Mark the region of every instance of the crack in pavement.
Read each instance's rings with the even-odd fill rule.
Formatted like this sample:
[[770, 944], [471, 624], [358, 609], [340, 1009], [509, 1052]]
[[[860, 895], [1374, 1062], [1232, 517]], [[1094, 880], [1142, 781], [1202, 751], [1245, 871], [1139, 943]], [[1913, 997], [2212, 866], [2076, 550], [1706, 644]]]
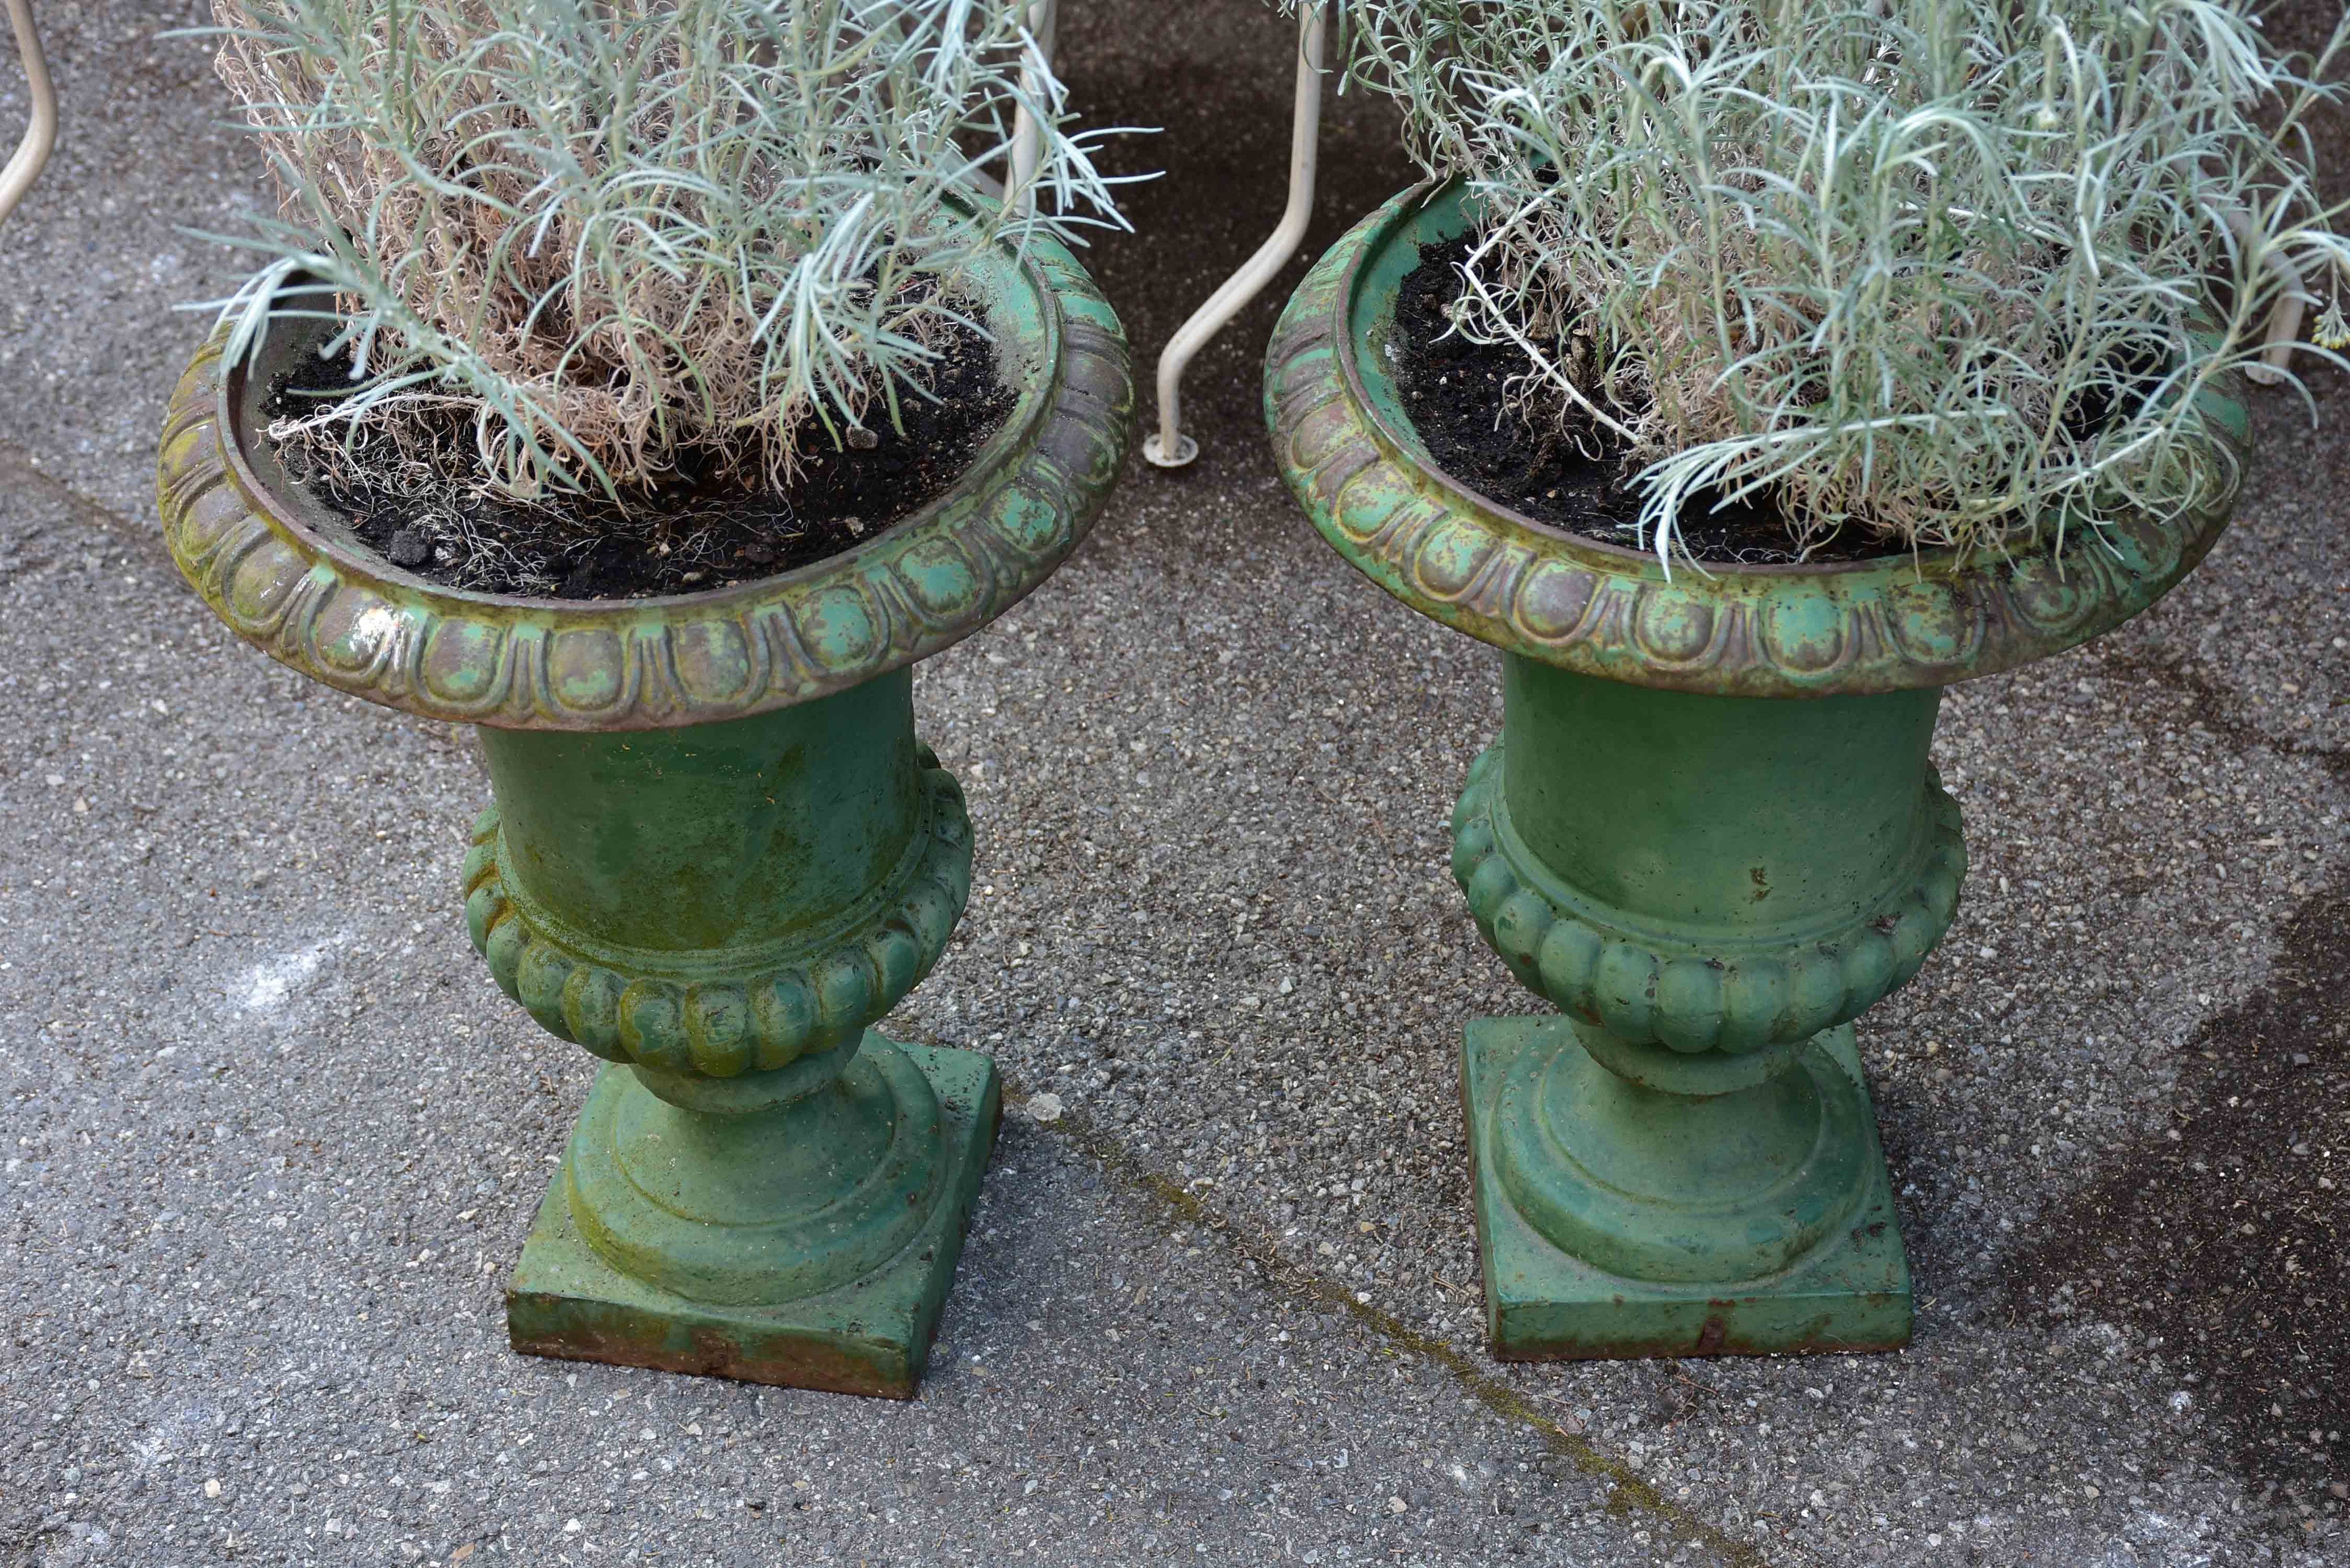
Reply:
[[2189, 668], [2183, 655], [2164, 659], [2147, 653], [2107, 649], [2102, 644], [2090, 645], [2102, 672], [2119, 677], [2146, 679], [2197, 701], [2199, 710], [2192, 722], [2232, 744], [2239, 752], [2262, 748], [2282, 755], [2315, 759], [2341, 782], [2350, 785], [2350, 752], [2266, 732], [2249, 720], [2229, 712], [2236, 704], [2232, 692]]
[[0, 487], [36, 489], [63, 508], [71, 518], [89, 528], [136, 544], [154, 560], [168, 563], [170, 558], [158, 529], [146, 527], [77, 490], [43, 469], [28, 448], [0, 437]]
[[[1611, 1483], [1605, 1509], [1611, 1516], [1648, 1515], [1685, 1542], [1710, 1551], [1725, 1568], [1770, 1568], [1771, 1560], [1757, 1544], [1737, 1538], [1659, 1493], [1622, 1459], [1544, 1416], [1529, 1398], [1455, 1345], [1357, 1299], [1355, 1292], [1284, 1257], [1270, 1235], [1233, 1221], [1170, 1177], [1148, 1166], [1078, 1111], [1066, 1110], [1052, 1122], [1033, 1124], [1064, 1138], [1136, 1193], [1170, 1211], [1170, 1230], [1185, 1225], [1216, 1235], [1238, 1257], [1254, 1265], [1254, 1275], [1266, 1289], [1288, 1293], [1327, 1311], [1343, 1313], [1400, 1353], [1409, 1354], [1443, 1371], [1466, 1394], [1497, 1417], [1537, 1432], [1550, 1451], [1581, 1473]], [[1026, 1085], [1006, 1078], [1006, 1103], [1027, 1098]], [[1818, 1562], [1817, 1555], [1791, 1539], [1774, 1542]]]

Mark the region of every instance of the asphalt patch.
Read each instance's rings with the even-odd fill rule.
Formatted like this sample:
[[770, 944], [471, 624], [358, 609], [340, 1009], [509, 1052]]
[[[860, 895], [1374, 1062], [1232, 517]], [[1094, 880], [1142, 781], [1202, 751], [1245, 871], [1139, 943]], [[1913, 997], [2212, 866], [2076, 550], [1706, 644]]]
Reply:
[[2052, 1213], [2045, 1234], [2012, 1258], [2005, 1277], [2012, 1307], [2021, 1315], [2126, 1322], [2163, 1337], [2183, 1370], [2173, 1410], [2203, 1409], [2260, 1499], [2305, 1517], [2350, 1494], [2344, 1431], [2350, 1427], [2350, 894], [2332, 889], [2314, 894], [2285, 924], [2270, 983], [2209, 1021], [2191, 1037], [2169, 1124], [2108, 1160], [2098, 1180]]

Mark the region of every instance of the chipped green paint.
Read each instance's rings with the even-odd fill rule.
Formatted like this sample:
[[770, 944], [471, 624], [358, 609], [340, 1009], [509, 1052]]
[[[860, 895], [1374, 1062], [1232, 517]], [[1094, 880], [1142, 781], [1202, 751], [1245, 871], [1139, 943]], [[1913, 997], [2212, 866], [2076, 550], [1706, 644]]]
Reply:
[[1474, 1020], [1467, 1028], [1463, 1099], [1473, 1107], [1471, 1171], [1490, 1344], [1502, 1360], [1884, 1351], [1908, 1343], [1912, 1321], [1911, 1286], [1850, 1025], [1825, 1033], [1806, 1047], [1798, 1068], [1746, 1095], [1699, 1098], [1646, 1090], [1605, 1070], [1578, 1044], [1571, 1020], [1534, 1017]]
[[[862, 1241], [885, 1222], [901, 1243], [869, 1272], [852, 1272], [862, 1260], [828, 1242], [831, 1217], [800, 1209], [745, 1230], [701, 1226], [653, 1206], [626, 1173], [611, 1168], [581, 1179], [639, 1207], [617, 1223], [650, 1222], [653, 1248], [630, 1251], [608, 1218], [595, 1244], [581, 1234], [577, 1179], [561, 1180], [547, 1193], [507, 1291], [509, 1327], [514, 1346], [526, 1353], [887, 1397], [911, 1398], [917, 1391], [1000, 1119], [1000, 1094], [989, 1059], [973, 1053], [898, 1044], [868, 1032], [867, 1052], [889, 1062], [906, 1086], [927, 1085], [935, 1106], [936, 1151], [924, 1206], [864, 1210]], [[591, 1092], [580, 1136], [605, 1138], [639, 1091], [624, 1068], [607, 1067]], [[794, 1131], [787, 1119], [744, 1116], [736, 1140], [751, 1145]], [[686, 1206], [710, 1193], [660, 1193], [664, 1201]], [[720, 1242], [698, 1252], [683, 1243], [698, 1236]], [[636, 1265], [633, 1272], [614, 1264], [613, 1249]], [[589, 1202], [587, 1212], [613, 1214], [614, 1205]], [[849, 1085], [841, 1097], [869, 1092], [869, 1085]], [[606, 1143], [601, 1152], [617, 1166], [617, 1147]], [[792, 1251], [806, 1237], [821, 1250]], [[657, 1281], [688, 1283], [691, 1295]], [[712, 1296], [760, 1296], [761, 1300], [712, 1300]]]
[[1524, 985], [1623, 1043], [1739, 1056], [1794, 1045], [1857, 1015], [1912, 976], [1954, 919], [1966, 862], [1958, 809], [1926, 761], [1939, 692], [1907, 691], [1805, 701], [1711, 698], [1597, 680], [1513, 657], [1504, 660], [1504, 740], [1475, 761], [1454, 815], [1453, 870], [1497, 952]]
[[[1515, 976], [1565, 1015], [1474, 1021], [1464, 1038], [1463, 1085], [1491, 1343], [1504, 1359], [1841, 1351], [1897, 1347], [1910, 1334], [1909, 1282], [1851, 1021], [1914, 976], [1955, 919], [1966, 860], [1959, 813], [1928, 761], [1940, 687], [2070, 648], [2142, 610], [2201, 559], [2226, 519], [2118, 517], [2054, 556], [1963, 561], [1946, 552], [1829, 566], [1679, 566], [1544, 527], [1437, 471], [1398, 400], [1384, 353], [1398, 289], [1426, 242], [1461, 231], [1458, 191], [1422, 186], [1376, 212], [1323, 258], [1289, 302], [1267, 358], [1266, 405], [1280, 467], [1315, 525], [1343, 556], [1410, 607], [1503, 649], [1504, 735], [1473, 764], [1454, 817], [1453, 869], [1482, 934]], [[2221, 423], [2241, 439], [2242, 409], [2215, 398]]]
[[1850, 1021], [1912, 977], [1954, 919], [1966, 861], [1957, 806], [1940, 788], [1928, 757], [1939, 692], [1925, 689], [1804, 701], [1710, 696], [1611, 681], [1511, 655], [1504, 659], [1504, 738], [1475, 763], [1455, 816], [1454, 869], [1482, 932], [1515, 975], [1566, 1016], [1475, 1021], [1468, 1028], [1463, 1075], [1491, 1340], [1503, 1358], [1849, 1350], [1905, 1344], [1910, 1317], [1908, 1275]]
[[183, 377], [166, 422], [160, 482], [167, 544], [198, 594], [248, 641], [328, 685], [406, 711], [479, 724], [495, 803], [480, 816], [463, 870], [468, 930], [499, 985], [549, 1032], [606, 1059], [507, 1290], [509, 1335], [519, 1351], [896, 1397], [915, 1394], [997, 1128], [1001, 1094], [988, 1056], [894, 1044], [870, 1030], [940, 960], [970, 892], [973, 840], [961, 790], [913, 733], [911, 663], [982, 627], [1037, 585], [1084, 535], [1123, 460], [1133, 404], [1127, 354], [1115, 317], [1066, 251], [1041, 242], [979, 275], [1016, 408], [954, 492], [848, 552], [765, 580], [702, 594], [597, 603], [494, 597], [440, 588], [359, 546], [347, 524], [289, 484], [255, 433], [270, 370], [313, 338], [298, 325], [276, 332], [256, 374], [224, 369], [216, 335]]
[[551, 1033], [610, 1061], [719, 1077], [785, 1067], [807, 1050], [830, 1048], [883, 1016], [938, 961], [969, 895], [972, 843], [961, 790], [913, 736], [910, 671], [899, 670], [846, 692], [750, 719], [657, 732], [481, 732], [498, 804], [483, 814], [463, 870], [469, 926], [498, 983]]
[[850, 690], [738, 720], [659, 731], [481, 731], [497, 804], [482, 815], [465, 866], [468, 926], [499, 984], [546, 1029], [613, 1063], [597, 1081], [509, 1289], [509, 1329], [518, 1350], [902, 1397], [913, 1394], [993, 1137], [999, 1094], [992, 1061], [967, 1051], [911, 1054], [868, 1030], [924, 978], [942, 953], [970, 891], [972, 842], [961, 791], [913, 734], [910, 669], [899, 669]]

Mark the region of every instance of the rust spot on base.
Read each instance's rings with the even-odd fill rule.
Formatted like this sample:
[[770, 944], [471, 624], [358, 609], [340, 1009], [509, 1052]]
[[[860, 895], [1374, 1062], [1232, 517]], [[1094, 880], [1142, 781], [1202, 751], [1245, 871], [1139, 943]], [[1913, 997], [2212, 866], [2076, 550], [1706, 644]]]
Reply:
[[762, 1384], [900, 1400], [912, 1400], [918, 1390], [915, 1379], [889, 1377], [869, 1361], [844, 1354], [837, 1347], [815, 1342], [776, 1344], [753, 1351], [712, 1330], [694, 1330], [690, 1349], [681, 1351], [609, 1332], [577, 1327], [564, 1333], [526, 1336], [519, 1333], [510, 1334], [511, 1347], [519, 1354], [646, 1368], [694, 1376], [709, 1376]]
[[1495, 1345], [1490, 1352], [1497, 1361], [1525, 1364], [1561, 1361], [1815, 1355], [1856, 1355], [1887, 1353], [1908, 1347], [1909, 1337], [1868, 1341], [1825, 1338], [1764, 1345], [1734, 1337], [1725, 1333], [1718, 1343], [1708, 1345], [1702, 1333], [1697, 1341], [1617, 1342], [1601, 1345], [1519, 1345], [1506, 1349]]

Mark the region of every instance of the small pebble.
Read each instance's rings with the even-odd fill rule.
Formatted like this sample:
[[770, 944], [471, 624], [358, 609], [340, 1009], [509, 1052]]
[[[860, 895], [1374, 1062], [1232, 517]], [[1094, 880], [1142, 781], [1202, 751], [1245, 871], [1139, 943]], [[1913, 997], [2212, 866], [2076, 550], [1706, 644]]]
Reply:
[[390, 543], [387, 553], [393, 564], [406, 568], [423, 565], [432, 556], [432, 543], [421, 533], [412, 529], [401, 529], [394, 534]]
[[853, 449], [860, 451], [870, 451], [876, 449], [880, 442], [877, 432], [863, 427], [852, 427], [847, 433], [847, 444]]

